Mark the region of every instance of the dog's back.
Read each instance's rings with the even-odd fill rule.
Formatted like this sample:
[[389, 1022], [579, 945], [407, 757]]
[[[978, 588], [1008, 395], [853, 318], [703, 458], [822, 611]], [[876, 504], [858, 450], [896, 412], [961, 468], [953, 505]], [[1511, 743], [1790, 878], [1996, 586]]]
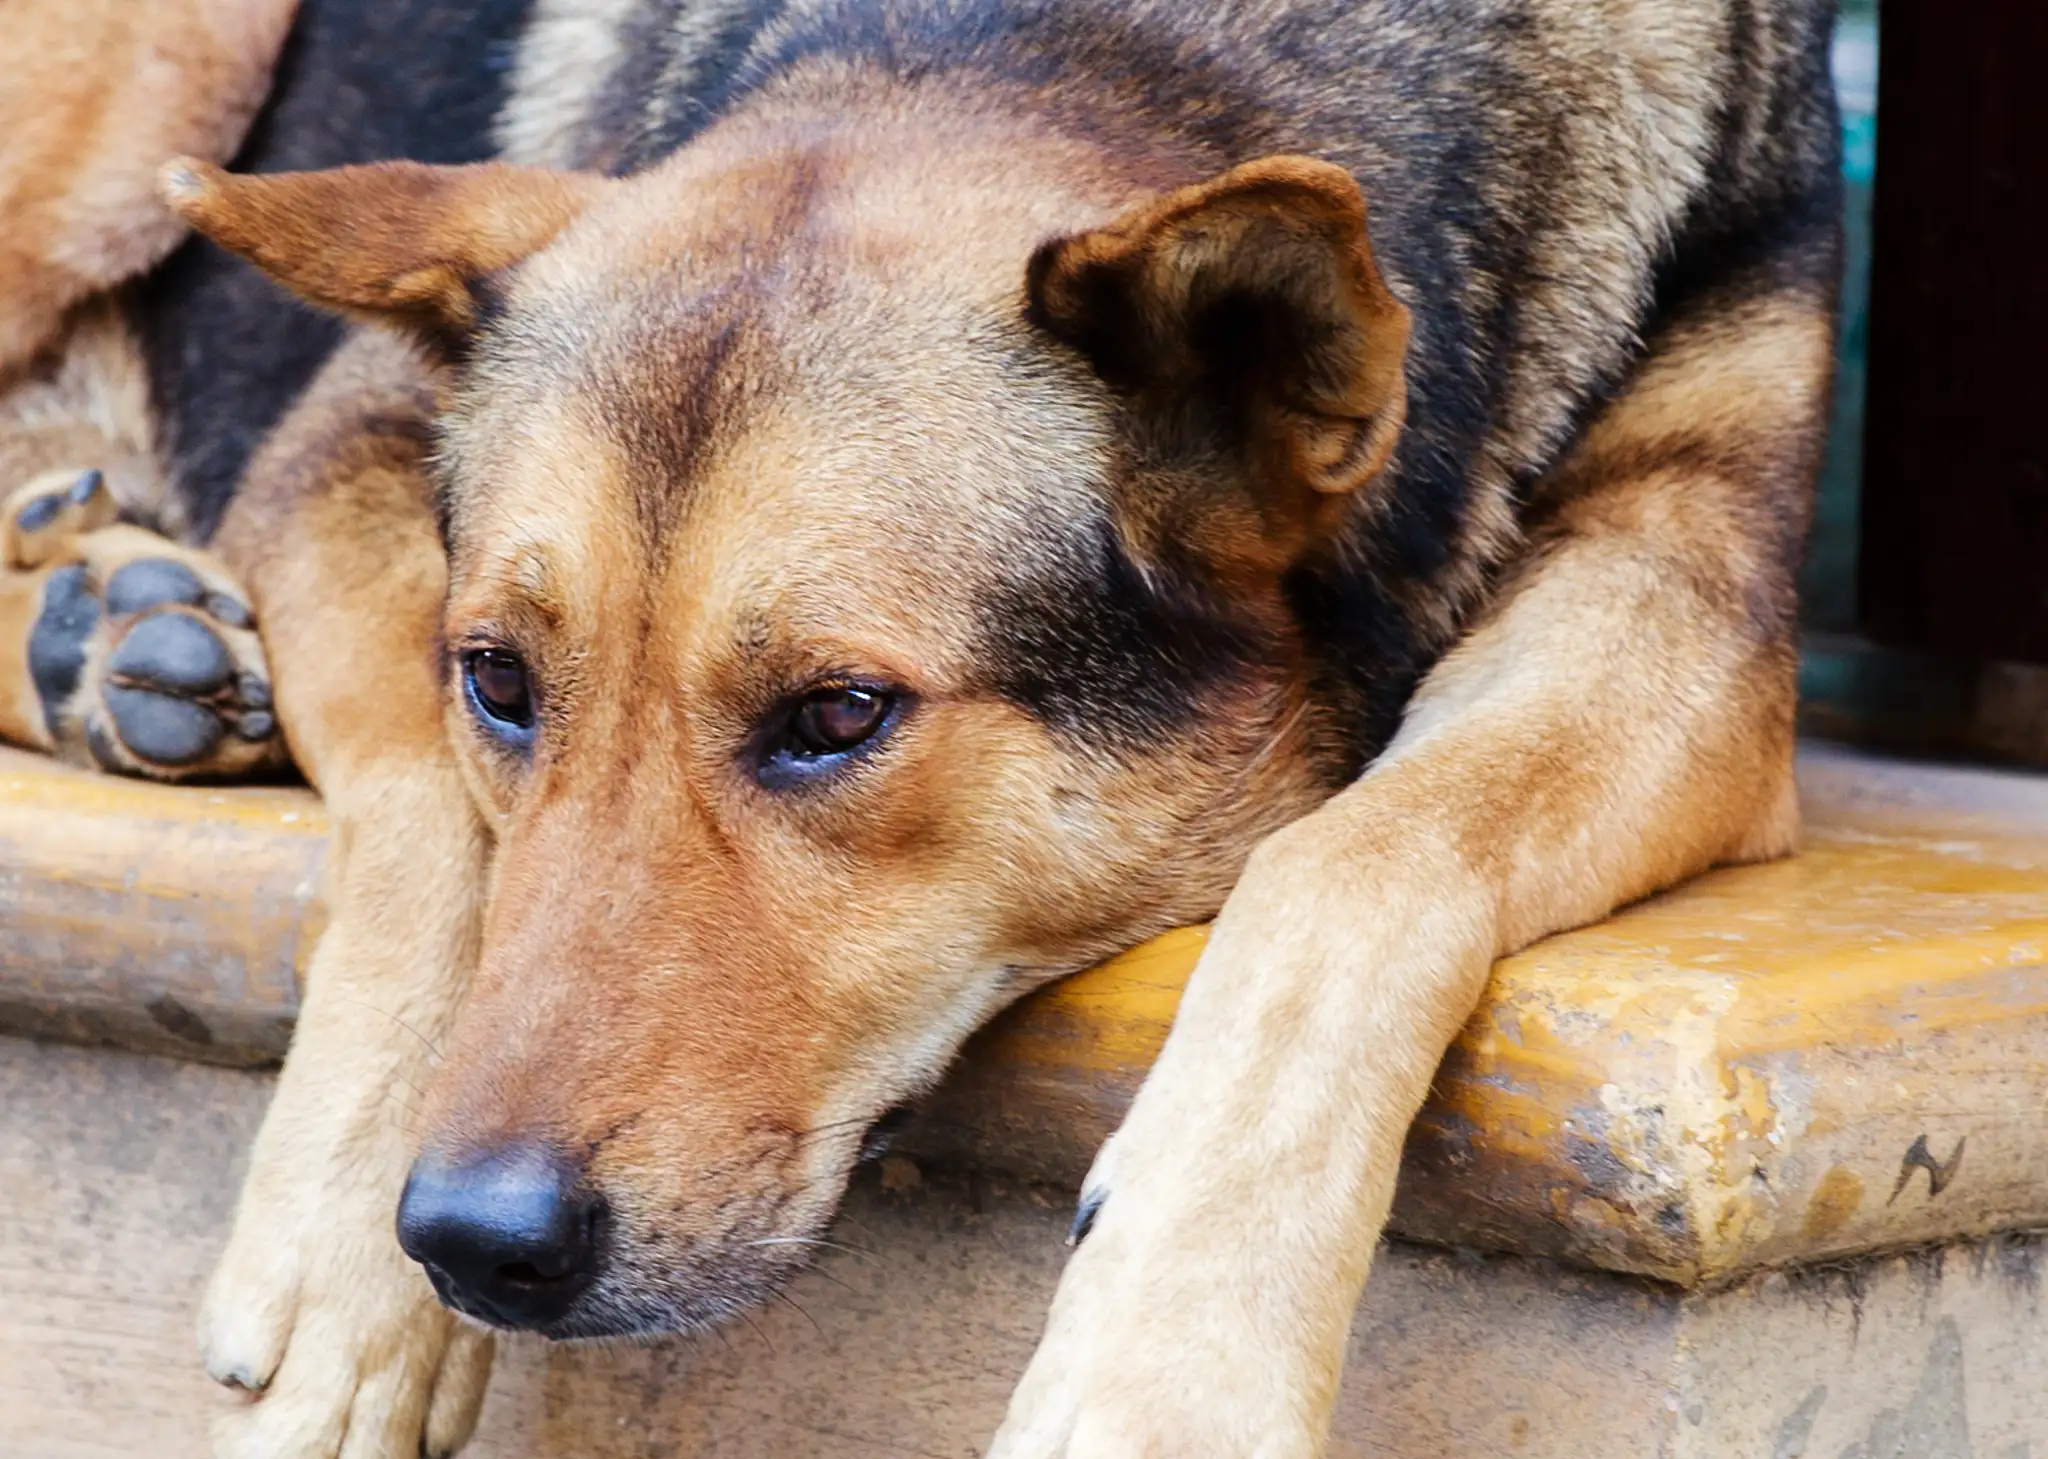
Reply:
[[[1836, 128], [1825, 60], [1831, 9], [1823, 0], [1639, 0], [1622, 16], [1563, 0], [1497, 0], [1471, 5], [1272, 3], [1207, 10], [1176, 5], [835, 0], [611, 3], [500, 0], [471, 11], [427, 0], [309, 0], [281, 71], [278, 91], [239, 163], [267, 172], [391, 156], [462, 162], [502, 147], [515, 160], [623, 173], [649, 166], [734, 112], [808, 96], [830, 110], [833, 88], [951, 76], [995, 105], [1036, 110], [1058, 126], [1127, 131], [1125, 146], [1155, 156], [1163, 189], [1275, 151], [1325, 156], [1354, 172], [1372, 203], [1374, 247], [1393, 289], [1414, 313], [1408, 428], [1397, 465], [1398, 503], [1359, 546], [1376, 571], [1302, 577], [1299, 602], [1342, 664], [1361, 756], [1386, 739], [1409, 692], [1518, 540], [1522, 494], [1619, 378], [1661, 309], [1729, 264], [1799, 234], [1817, 279], [1834, 269]], [[140, 291], [152, 378], [177, 479], [201, 536], [211, 530], [252, 450], [331, 349], [341, 329], [201, 241], [171, 259]]]
[[1339, 162], [1357, 177], [1371, 206], [1374, 255], [1416, 322], [1407, 363], [1409, 410], [1387, 510], [1364, 523], [1345, 566], [1296, 575], [1296, 609], [1343, 681], [1329, 685], [1354, 730], [1354, 770], [1391, 735], [1404, 702], [1522, 539], [1529, 489], [1621, 380], [1661, 315], [1756, 258], [1791, 252], [1816, 288], [1832, 289], [1838, 244], [1838, 131], [1826, 55], [1834, 7], [1826, 0], [1645, 0], [1596, 10], [1575, 0], [1484, 0], [1453, 6], [1398, 0], [1280, 0], [1222, 7], [1056, 0], [726, 0], [709, 6], [658, 0], [594, 8], [577, 0], [541, 0], [499, 130], [513, 160], [626, 174], [649, 166], [736, 113], [784, 107], [830, 116], [837, 98], [900, 83], [908, 94], [942, 76], [1000, 108], [1021, 109], [1154, 160], [1162, 191], [1259, 156], [1294, 151]]

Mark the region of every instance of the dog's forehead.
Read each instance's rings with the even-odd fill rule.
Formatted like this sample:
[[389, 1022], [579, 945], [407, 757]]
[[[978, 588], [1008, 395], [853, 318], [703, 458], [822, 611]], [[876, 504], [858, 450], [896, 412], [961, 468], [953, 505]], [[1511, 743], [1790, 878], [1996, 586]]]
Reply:
[[1101, 516], [1112, 457], [1112, 405], [1099, 381], [1024, 321], [1020, 301], [943, 286], [925, 291], [859, 263], [736, 252], [721, 265], [693, 255], [599, 279], [558, 267], [516, 291], [479, 350], [447, 421], [451, 533], [460, 560], [490, 559], [492, 578], [516, 589], [552, 574], [558, 598], [581, 596], [594, 616], [603, 581], [620, 578], [666, 583], [706, 626], [795, 619], [794, 631], [873, 619], [902, 626], [906, 608], [931, 614], [930, 632], [964, 636], [973, 604], [1016, 572], [1046, 557], [1046, 540]]

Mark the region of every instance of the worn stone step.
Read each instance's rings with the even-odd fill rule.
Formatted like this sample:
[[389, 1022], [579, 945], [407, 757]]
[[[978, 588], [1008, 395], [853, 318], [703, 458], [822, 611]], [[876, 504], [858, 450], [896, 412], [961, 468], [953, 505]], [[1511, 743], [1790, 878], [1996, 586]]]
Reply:
[[[2048, 1329], [2037, 1241], [2011, 1236], [1693, 1290], [1520, 1257], [1485, 1257], [1390, 1241], [1375, 1267], [1355, 1326], [1332, 1459], [2040, 1459], [2048, 1450]], [[993, 1178], [925, 1177], [900, 1163], [858, 1185], [833, 1238], [851, 1246], [774, 1303], [717, 1337], [582, 1349], [514, 1342], [502, 1354], [471, 1459], [968, 1459], [981, 1454], [1035, 1340], [1064, 1255], [1065, 1196]], [[235, 1401], [202, 1377], [193, 1348], [192, 1310], [225, 1232], [238, 1162], [269, 1094], [267, 1074], [0, 1038], [0, 1457], [28, 1459], [204, 1459], [209, 1417]]]

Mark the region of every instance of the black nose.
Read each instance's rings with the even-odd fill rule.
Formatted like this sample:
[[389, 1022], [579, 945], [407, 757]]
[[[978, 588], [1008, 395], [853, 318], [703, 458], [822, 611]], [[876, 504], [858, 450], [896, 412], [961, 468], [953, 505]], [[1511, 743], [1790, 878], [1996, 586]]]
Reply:
[[542, 1329], [559, 1320], [596, 1277], [601, 1259], [603, 1200], [585, 1187], [581, 1166], [558, 1151], [540, 1146], [517, 1146], [454, 1158], [425, 1153], [415, 1163], [398, 1207], [398, 1236], [405, 1253], [423, 1265], [444, 1303], [496, 1326]]

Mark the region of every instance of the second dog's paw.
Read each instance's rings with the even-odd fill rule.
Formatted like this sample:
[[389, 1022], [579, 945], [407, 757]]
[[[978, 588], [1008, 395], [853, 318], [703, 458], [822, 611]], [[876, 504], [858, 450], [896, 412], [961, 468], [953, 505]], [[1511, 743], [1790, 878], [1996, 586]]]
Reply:
[[440, 1459], [457, 1451], [474, 1428], [493, 1360], [491, 1335], [463, 1324], [437, 1302], [425, 1277], [398, 1249], [389, 1212], [310, 1205], [297, 1199], [271, 1221], [255, 1210], [242, 1219], [205, 1296], [199, 1323], [201, 1355], [211, 1377], [246, 1394], [245, 1401], [216, 1421], [213, 1438], [218, 1459]]
[[34, 569], [67, 555], [72, 539], [110, 524], [116, 519], [116, 504], [101, 470], [64, 470], [44, 472], [11, 493], [0, 509], [0, 566], [20, 570]]
[[30, 631], [27, 660], [30, 678], [58, 753], [114, 771], [161, 779], [228, 778], [279, 765], [285, 759], [271, 702], [267, 664], [242, 595], [209, 559], [136, 528], [114, 525], [71, 540], [76, 561], [46, 570], [41, 610]]

